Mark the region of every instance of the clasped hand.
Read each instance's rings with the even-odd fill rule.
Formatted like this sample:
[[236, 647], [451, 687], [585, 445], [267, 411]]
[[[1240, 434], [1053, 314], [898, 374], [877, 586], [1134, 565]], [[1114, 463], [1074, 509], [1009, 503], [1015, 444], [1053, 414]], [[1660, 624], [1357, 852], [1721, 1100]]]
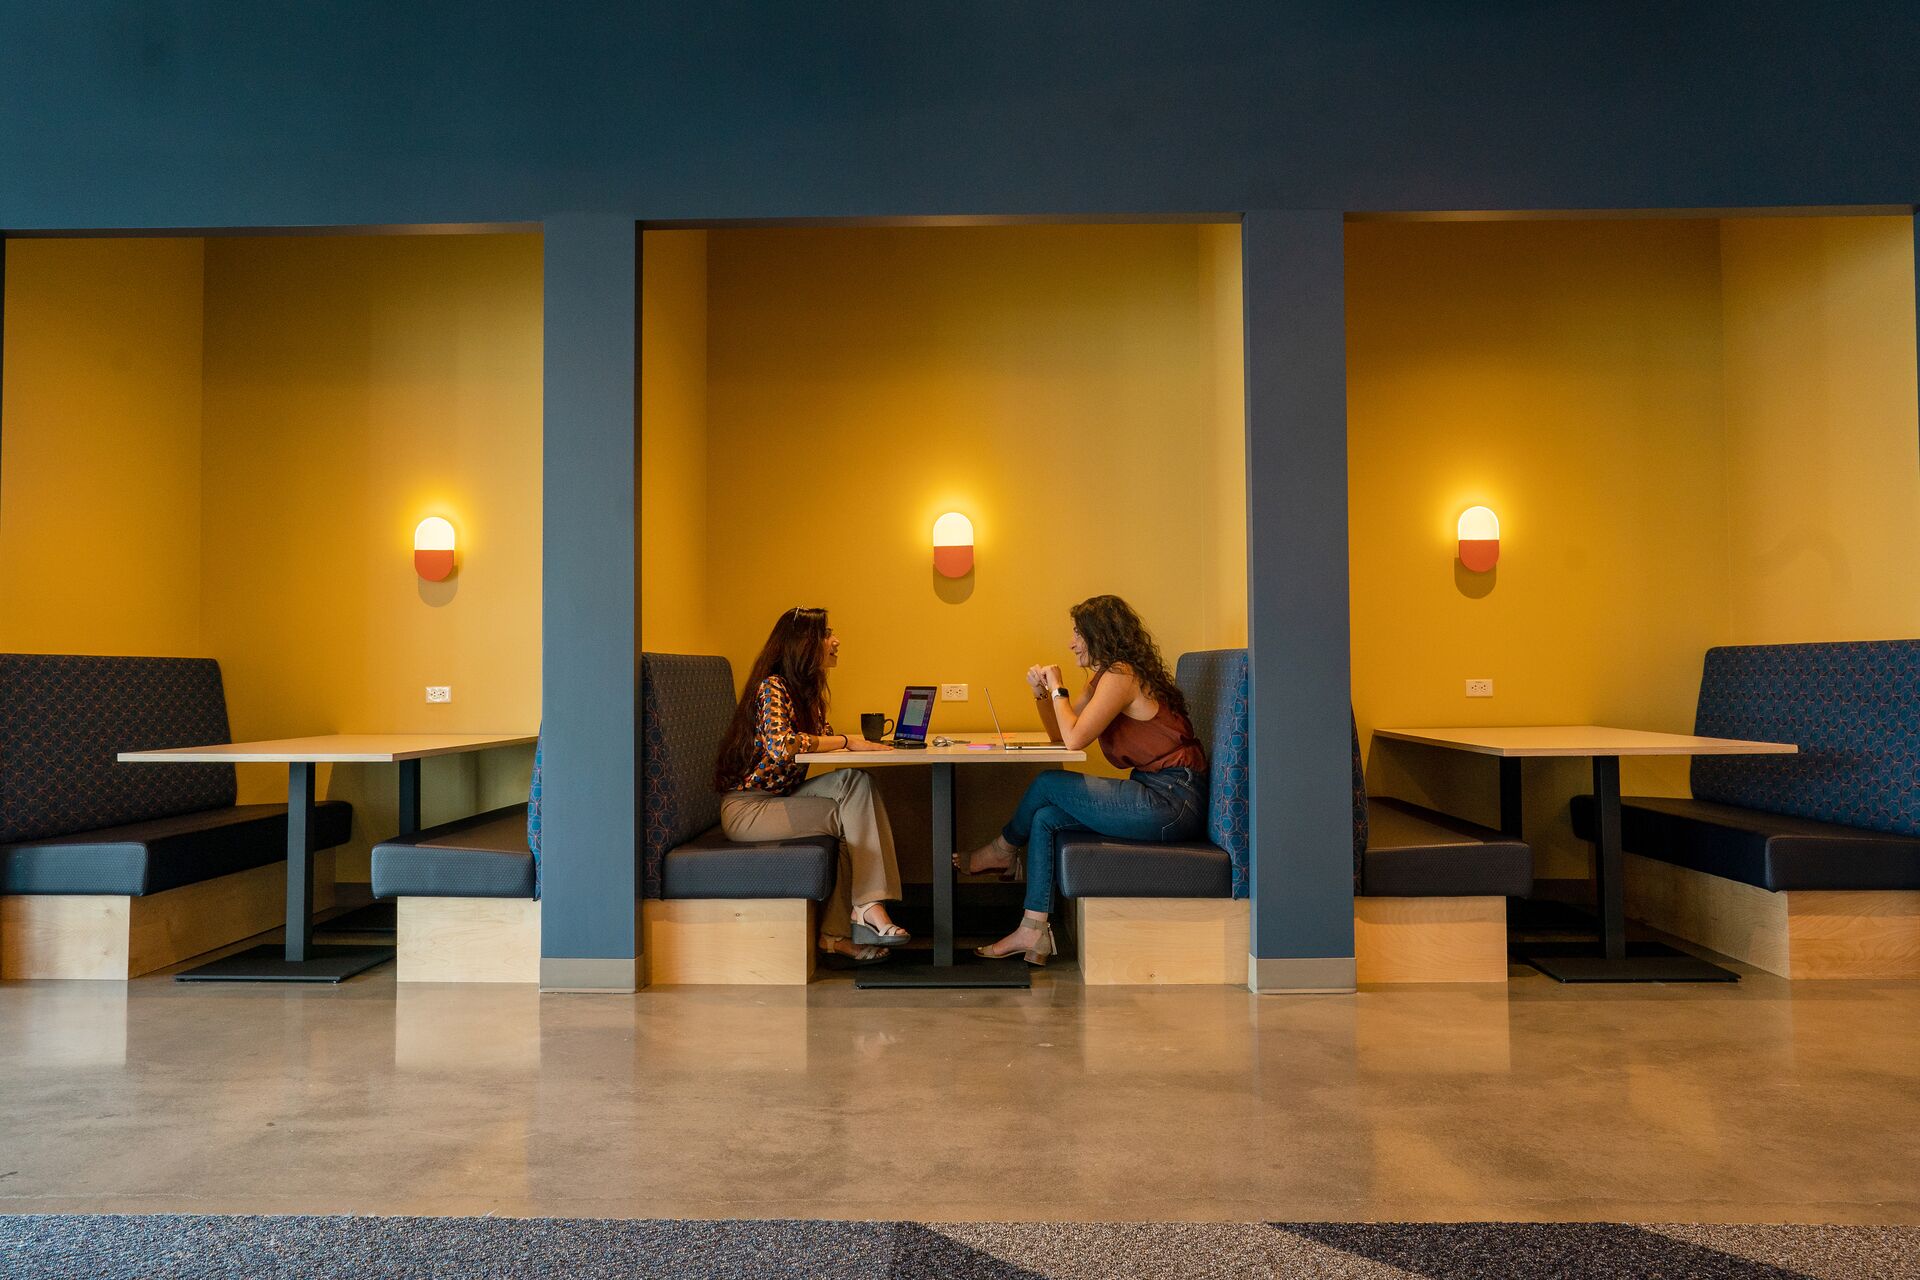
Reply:
[[1062, 686], [1063, 682], [1062, 668], [1056, 664], [1036, 664], [1028, 669], [1027, 678], [1030, 686], [1036, 698], [1044, 699], [1050, 696], [1052, 690]]

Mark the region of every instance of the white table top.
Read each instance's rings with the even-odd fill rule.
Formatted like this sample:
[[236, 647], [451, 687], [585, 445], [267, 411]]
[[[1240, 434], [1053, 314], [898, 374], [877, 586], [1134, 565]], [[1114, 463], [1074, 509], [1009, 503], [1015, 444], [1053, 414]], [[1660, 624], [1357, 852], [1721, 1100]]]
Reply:
[[[943, 764], [1069, 763], [1086, 761], [1086, 751], [1058, 747], [1036, 750], [1005, 751], [1000, 747], [998, 735], [990, 730], [958, 731], [944, 735], [961, 744], [947, 747], [930, 746], [925, 749], [855, 752], [842, 751], [805, 753], [794, 757], [800, 763], [873, 766]], [[1047, 742], [1046, 735], [1036, 732], [1019, 732], [1006, 735], [1009, 742], [1042, 744]]]
[[1375, 729], [1376, 737], [1503, 757], [1673, 756], [1794, 754], [1799, 750], [1795, 744], [1705, 737], [1588, 725], [1563, 726], [1506, 726]]
[[388, 734], [330, 734], [283, 739], [209, 745], [119, 753], [117, 761], [133, 763], [390, 763], [533, 743], [538, 735], [392, 733]]

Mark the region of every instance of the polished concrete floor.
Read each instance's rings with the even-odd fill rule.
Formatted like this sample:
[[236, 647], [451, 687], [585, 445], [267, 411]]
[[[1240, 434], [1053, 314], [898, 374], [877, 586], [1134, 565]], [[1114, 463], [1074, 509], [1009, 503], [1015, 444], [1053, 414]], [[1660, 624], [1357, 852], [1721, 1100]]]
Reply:
[[1564, 987], [1519, 968], [1506, 988], [1394, 988], [1341, 997], [1255, 997], [1236, 989], [1083, 988], [1070, 967], [1046, 973], [1030, 992], [859, 992], [841, 975], [806, 988], [657, 988], [632, 997], [546, 995], [515, 987], [395, 986], [389, 969], [337, 988], [68, 983], [0, 983], [0, 1212], [121, 1211], [968, 1219], [1617, 1219], [1647, 1221], [1920, 1221], [1920, 983], [1788, 983], [1756, 974], [1737, 986]]

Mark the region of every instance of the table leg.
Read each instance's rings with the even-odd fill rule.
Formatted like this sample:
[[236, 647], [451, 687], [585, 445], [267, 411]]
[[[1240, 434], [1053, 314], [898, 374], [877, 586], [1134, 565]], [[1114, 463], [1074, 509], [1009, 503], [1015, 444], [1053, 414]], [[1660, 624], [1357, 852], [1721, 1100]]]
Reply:
[[931, 806], [932, 816], [931, 868], [934, 921], [933, 963], [937, 967], [951, 967], [954, 963], [954, 926], [953, 919], [954, 873], [952, 861], [955, 845], [954, 766], [950, 764], [934, 764], [933, 770]]
[[[315, 762], [290, 763], [287, 808], [286, 912], [283, 945], [257, 946], [175, 975], [182, 982], [225, 981], [337, 983], [395, 957], [395, 948], [382, 946], [314, 944], [312, 918], [315, 895], [313, 847], [317, 822]], [[403, 765], [403, 804], [406, 785]], [[417, 827], [417, 770], [415, 799]]]
[[1031, 980], [1021, 959], [990, 961], [967, 955], [965, 963], [956, 963], [954, 933], [954, 874], [952, 859], [956, 842], [955, 798], [955, 765], [944, 762], [931, 762], [931, 882], [934, 925], [932, 964], [914, 964], [898, 953], [885, 964], [858, 970], [854, 984], [861, 988], [1028, 988]]
[[421, 828], [421, 759], [408, 759], [398, 763], [398, 836], [405, 837], [415, 835]]
[[1621, 846], [1621, 807], [1618, 757], [1596, 756], [1591, 760], [1596, 811], [1594, 858], [1597, 903], [1600, 917], [1603, 954], [1609, 962], [1619, 962], [1626, 956], [1625, 939], [1623, 865]]
[[289, 965], [306, 962], [312, 945], [312, 909], [314, 898], [312, 850], [316, 817], [314, 798], [316, 767], [311, 761], [289, 764], [287, 824], [286, 920], [285, 925], [284, 957]]
[[1510, 839], [1523, 839], [1522, 760], [1518, 757], [1501, 757], [1499, 763], [1500, 831]]
[[1549, 976], [1563, 982], [1738, 982], [1738, 974], [1658, 942], [1626, 942], [1619, 757], [1597, 755], [1592, 761], [1595, 803], [1594, 875], [1601, 930], [1597, 956], [1591, 944], [1532, 948], [1523, 959]]

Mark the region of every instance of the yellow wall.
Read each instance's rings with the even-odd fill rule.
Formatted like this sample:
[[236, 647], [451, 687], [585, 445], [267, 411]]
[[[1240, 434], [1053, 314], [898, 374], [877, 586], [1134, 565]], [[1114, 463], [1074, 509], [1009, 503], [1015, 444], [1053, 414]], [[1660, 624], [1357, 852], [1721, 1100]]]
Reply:
[[703, 231], [645, 232], [642, 247], [640, 410], [642, 425], [636, 452], [640, 565], [639, 633], [643, 650], [671, 653], [709, 653], [707, 626], [707, 233]]
[[204, 653], [200, 633], [200, 415], [202, 247], [198, 239], [15, 240], [6, 244], [4, 391], [0, 393], [0, 650], [190, 656]]
[[[1167, 655], [1245, 640], [1245, 589], [1222, 588], [1222, 576], [1244, 578], [1244, 454], [1239, 425], [1237, 308], [1238, 239], [1190, 226], [718, 231], [708, 237], [708, 634], [741, 678], [778, 613], [796, 604], [827, 606], [845, 649], [833, 686], [835, 725], [856, 730], [860, 711], [896, 712], [905, 683], [969, 683], [971, 701], [936, 708], [935, 732], [988, 729], [987, 685], [1010, 732], [1039, 726], [1023, 674], [1034, 661], [1070, 663], [1068, 606], [1094, 593], [1118, 592], [1142, 610]], [[931, 525], [945, 510], [964, 511], [976, 526], [977, 571], [967, 580], [940, 580], [932, 569]], [[962, 839], [980, 839], [1005, 817], [1026, 771], [1009, 770], [971, 786], [961, 806]], [[910, 879], [924, 876], [925, 784], [884, 778]]]
[[[989, 723], [983, 686], [992, 685], [1011, 729], [1038, 725], [1022, 677], [1031, 662], [1067, 660], [1068, 606], [1099, 591], [1125, 594], [1147, 617], [1168, 656], [1222, 641], [1210, 554], [1216, 527], [1220, 465], [1211, 341], [1214, 300], [1203, 288], [1195, 226], [735, 231], [710, 237], [710, 564], [714, 637], [739, 667], [750, 660], [777, 614], [796, 603], [827, 606], [846, 647], [834, 694], [841, 721], [863, 710], [895, 712], [905, 682], [969, 682], [972, 702], [939, 708], [937, 725], [970, 729]], [[936, 516], [952, 508], [972, 517], [977, 537], [977, 571], [956, 585], [935, 576], [929, 535]]]
[[[541, 536], [541, 247], [532, 235], [219, 239], [207, 242], [204, 422], [204, 639], [224, 668], [235, 733], [245, 737], [352, 730], [531, 731], [539, 719]], [[424, 802], [428, 822], [523, 799], [531, 751], [428, 763]], [[355, 843], [340, 872], [345, 879], [365, 874], [364, 848], [394, 829], [394, 769], [344, 766], [333, 770], [328, 793], [356, 804]], [[451, 519], [459, 538], [458, 572], [446, 584], [423, 583], [410, 564], [413, 525], [431, 513]], [[243, 772], [243, 800], [285, 794], [281, 771]], [[427, 684], [452, 685], [451, 704], [425, 704]]]
[[1888, 218], [1754, 219], [1726, 223], [1722, 241], [1725, 317], [1732, 641], [1748, 643], [1920, 636], [1920, 575], [1914, 571], [1914, 549], [1920, 542], [1920, 430], [1916, 426], [1914, 257], [1912, 219]]
[[[1701, 222], [1354, 224], [1348, 230], [1348, 364], [1354, 701], [1363, 739], [1374, 725], [1596, 722], [1675, 731], [1690, 730], [1703, 650], [1725, 638], [1729, 609], [1718, 227]], [[1368, 762], [1372, 787], [1491, 823], [1498, 813], [1492, 763], [1381, 742]], [[1591, 784], [1583, 765], [1529, 764], [1528, 826], [1541, 876], [1584, 875], [1586, 847], [1571, 838], [1566, 798]], [[1456, 567], [1456, 518], [1466, 506], [1489, 504], [1502, 520], [1502, 554], [1490, 590]], [[1685, 763], [1627, 761], [1624, 782], [1632, 792], [1685, 794]], [[1492, 677], [1495, 698], [1466, 700], [1465, 679]]]

